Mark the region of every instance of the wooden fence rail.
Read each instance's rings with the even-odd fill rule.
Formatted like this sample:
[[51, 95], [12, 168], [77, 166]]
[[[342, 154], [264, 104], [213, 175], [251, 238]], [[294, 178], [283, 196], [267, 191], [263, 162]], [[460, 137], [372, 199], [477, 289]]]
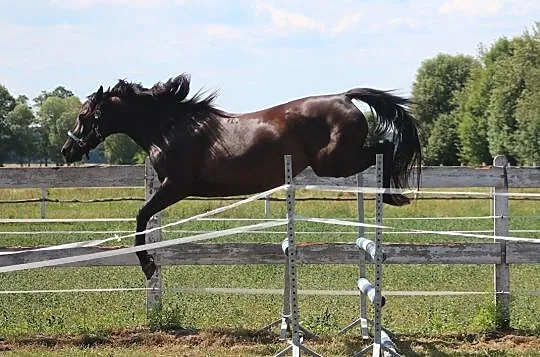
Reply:
[[[540, 244], [521, 242], [507, 242], [505, 258], [501, 253], [500, 243], [460, 243], [426, 244], [395, 243], [385, 244], [384, 249], [388, 257], [384, 264], [522, 264], [540, 263]], [[280, 243], [188, 243], [161, 250], [161, 265], [213, 265], [252, 264], [284, 264], [284, 256]], [[298, 262], [308, 264], [357, 264], [359, 251], [354, 243], [298, 243]], [[64, 250], [33, 251], [9, 255], [0, 255], [0, 266], [6, 266], [101, 252], [116, 249], [107, 247], [87, 247]], [[69, 264], [65, 266], [139, 266], [138, 260], [134, 254], [130, 254]], [[0, 248], [0, 252], [25, 250], [29, 248]]]
[[[413, 244], [385, 244], [389, 264], [493, 264], [495, 300], [500, 313], [499, 327], [509, 327], [510, 312], [509, 303], [510, 282], [509, 264], [540, 263], [540, 244], [512, 242], [498, 240], [491, 243]], [[0, 188], [43, 188], [92, 187], [146, 187], [147, 193], [155, 189], [156, 182], [144, 165], [120, 166], [93, 165], [72, 167], [6, 168], [0, 168]], [[493, 166], [484, 168], [452, 167], [423, 167], [421, 187], [426, 188], [490, 187], [494, 193], [505, 193], [510, 188], [540, 188], [540, 168], [508, 167], [505, 157], [497, 157]], [[280, 244], [229, 243], [219, 244], [208, 243], [204, 244], [186, 244], [159, 251], [159, 264], [164, 265], [191, 264], [284, 264], [284, 259]], [[325, 244], [298, 244], [298, 259], [300, 263], [329, 264], [357, 264], [359, 252], [355, 245], [346, 243], [329, 243]], [[12, 255], [0, 255], [0, 266], [4, 266], [96, 252], [114, 248], [99, 248], [95, 247], [20, 253]], [[496, 195], [493, 199], [493, 234], [500, 236], [508, 236], [508, 196]], [[311, 169], [307, 169], [295, 178], [295, 183], [301, 185], [315, 185], [356, 186], [357, 180], [356, 176], [344, 178], [318, 178]], [[73, 264], [75, 266], [120, 265], [138, 265], [135, 254], [121, 256]], [[155, 288], [148, 294], [148, 300], [154, 302], [160, 299], [161, 281], [158, 274], [149, 286]], [[362, 173], [363, 186], [375, 187], [375, 169], [371, 168]], [[158, 241], [160, 236], [152, 236], [151, 241]], [[0, 251], [15, 250], [2, 247]]]
[[[144, 187], [145, 165], [120, 166], [110, 165], [87, 165], [85, 166], [39, 167], [23, 168], [0, 168], [0, 188], [37, 188], [102, 187]], [[421, 188], [462, 187], [493, 187], [504, 186], [506, 177], [508, 187], [517, 188], [540, 188], [540, 167], [506, 167], [506, 173], [504, 167], [491, 166], [484, 168], [454, 167], [422, 167]], [[295, 177], [295, 184], [329, 184], [341, 186], [356, 186], [356, 177], [352, 176], [344, 178], [324, 178], [316, 176], [310, 167]], [[364, 187], [375, 187], [374, 167], [363, 171]]]

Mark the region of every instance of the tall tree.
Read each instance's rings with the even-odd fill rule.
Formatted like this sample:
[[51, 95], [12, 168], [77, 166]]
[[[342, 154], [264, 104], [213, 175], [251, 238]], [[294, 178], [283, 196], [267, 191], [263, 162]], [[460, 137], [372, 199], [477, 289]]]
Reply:
[[514, 151], [519, 163], [526, 165], [540, 165], [540, 89], [540, 70], [537, 70], [533, 76], [536, 82], [536, 91], [530, 88], [526, 88], [518, 102], [516, 110], [516, 121], [518, 124], [518, 128], [515, 133], [514, 140], [516, 145]]
[[38, 121], [48, 134], [48, 141], [45, 150], [47, 153], [47, 157], [59, 164], [63, 160], [60, 154], [60, 150], [67, 137], [66, 134], [73, 124], [80, 110], [81, 104], [80, 100], [74, 96], [64, 97], [50, 96], [44, 100], [39, 109], [38, 116]]
[[34, 97], [34, 102], [39, 108], [47, 98], [52, 97], [66, 98], [74, 96], [73, 92], [67, 89], [62, 86], [58, 86], [52, 91], [51, 92], [47, 91], [41, 91], [40, 95], [38, 95], [35, 99]]
[[[459, 105], [459, 99], [472, 73], [480, 67], [480, 63], [471, 56], [440, 54], [435, 57], [424, 61], [419, 69], [413, 86], [412, 95], [414, 104], [412, 108], [413, 114], [418, 120], [423, 140], [426, 163], [435, 164], [457, 164], [459, 160], [459, 152], [455, 145], [459, 146], [459, 137], [457, 133], [458, 121], [456, 116], [449, 116]], [[440, 151], [444, 149], [449, 149], [448, 154]], [[448, 139], [448, 145], [443, 144]], [[447, 133], [444, 129], [452, 130]]]
[[141, 163], [140, 160], [142, 156], [144, 162], [145, 155], [142, 155], [143, 151], [131, 138], [123, 134], [118, 134], [110, 136], [106, 139], [104, 144], [105, 154], [108, 163], [113, 164], [128, 164]]
[[451, 112], [457, 105], [455, 98], [465, 86], [467, 82], [472, 70], [480, 66], [477, 60], [470, 56], [460, 55], [454, 56], [446, 54], [439, 54], [436, 57], [423, 61], [417, 72], [416, 78], [413, 84], [412, 95], [414, 104], [412, 110], [425, 134], [429, 137], [429, 132], [438, 115]]
[[458, 155], [459, 138], [458, 136], [457, 129], [458, 123], [457, 118], [449, 114], [440, 114], [434, 124], [429, 137], [424, 156], [425, 156], [425, 165], [437, 165], [454, 166], [459, 164]]
[[11, 134], [6, 119], [8, 113], [12, 111], [16, 104], [15, 98], [10, 94], [6, 87], [0, 84], [0, 166], [2, 165], [5, 159], [7, 159], [8, 152], [10, 151], [10, 146]]
[[488, 163], [492, 161], [492, 157], [489, 150], [489, 144], [487, 134], [488, 126], [487, 122], [490, 93], [492, 86], [492, 74], [484, 68], [478, 68], [473, 71], [466, 87], [460, 96], [459, 100], [459, 106], [453, 111], [453, 116], [460, 118], [458, 125], [459, 146], [459, 155], [461, 163], [469, 165], [479, 165], [483, 163]]
[[26, 103], [21, 103], [16, 105], [12, 111], [6, 116], [6, 121], [12, 135], [11, 144], [11, 148], [17, 159], [20, 164], [27, 162], [30, 162], [31, 159], [36, 153], [35, 141], [32, 135], [33, 130], [32, 126], [34, 123], [34, 115], [30, 107]]
[[491, 92], [488, 113], [488, 136], [491, 155], [506, 154], [514, 164], [534, 163], [536, 154], [540, 149], [538, 145], [537, 135], [540, 118], [537, 109], [537, 102], [539, 87], [538, 74], [540, 70], [540, 27], [538, 22], [531, 32], [525, 31], [523, 35], [512, 39], [505, 46], [506, 54], [497, 58], [490, 67], [493, 68], [493, 88]]

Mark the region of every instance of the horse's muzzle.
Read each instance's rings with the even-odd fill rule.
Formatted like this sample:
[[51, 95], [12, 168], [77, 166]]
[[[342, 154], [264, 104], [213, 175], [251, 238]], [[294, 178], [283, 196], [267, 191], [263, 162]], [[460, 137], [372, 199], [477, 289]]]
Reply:
[[68, 140], [63, 146], [61, 150], [61, 152], [67, 164], [68, 163], [71, 163], [82, 160], [83, 154], [79, 149], [78, 145], [76, 145]]

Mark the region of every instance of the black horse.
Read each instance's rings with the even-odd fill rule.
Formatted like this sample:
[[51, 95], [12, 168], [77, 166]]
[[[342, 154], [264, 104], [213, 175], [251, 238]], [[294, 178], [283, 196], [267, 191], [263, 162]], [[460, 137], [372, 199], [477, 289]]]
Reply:
[[[364, 170], [374, 164], [376, 153], [385, 153], [384, 187], [407, 188], [410, 176], [415, 173], [419, 181], [420, 173], [421, 149], [415, 121], [408, 110], [408, 100], [383, 91], [366, 88], [355, 88], [344, 93], [303, 98], [253, 113], [233, 114], [217, 109], [214, 105], [215, 92], [205, 97], [198, 93], [188, 100], [190, 76], [183, 74], [163, 83], [159, 82], [150, 88], [120, 80], [113, 88], [104, 92], [103, 87], [89, 96], [76, 120], [75, 125], [61, 151], [68, 163], [77, 161], [111, 134], [125, 133], [147, 152], [162, 186], [140, 210], [137, 216], [137, 232], [144, 231], [151, 216], [169, 206], [191, 195], [209, 197], [256, 193], [283, 184], [283, 156], [290, 153], [293, 157], [293, 175], [297, 174], [310, 165], [318, 176], [346, 177]], [[367, 121], [361, 111], [351, 102], [355, 99], [365, 102], [376, 112], [380, 137], [392, 139], [372, 146], [364, 146], [368, 129]], [[143, 271], [149, 280], [156, 268], [153, 259], [145, 250], [137, 253]], [[399, 206], [409, 203], [408, 197], [398, 194], [384, 194], [384, 202]], [[137, 234], [135, 245], [145, 244], [145, 234]]]

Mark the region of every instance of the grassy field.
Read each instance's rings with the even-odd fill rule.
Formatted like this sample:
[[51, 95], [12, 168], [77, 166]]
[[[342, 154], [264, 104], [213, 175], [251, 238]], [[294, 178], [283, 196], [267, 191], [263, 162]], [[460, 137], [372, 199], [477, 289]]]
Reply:
[[[145, 295], [144, 291], [118, 292], [24, 294], [0, 294], [0, 335], [6, 348], [30, 355], [48, 353], [75, 355], [152, 355], [152, 338], [162, 338], [164, 346], [170, 344], [170, 355], [256, 356], [275, 353], [283, 346], [267, 335], [252, 332], [279, 317], [282, 303], [280, 296], [183, 293], [175, 292], [175, 288], [200, 287], [283, 288], [283, 267], [271, 265], [179, 266], [163, 268], [164, 292], [164, 309], [147, 321], [145, 313]], [[517, 343], [482, 344], [486, 332], [493, 330], [495, 313], [493, 305], [492, 265], [385, 265], [383, 282], [385, 290], [441, 290], [486, 292], [481, 295], [433, 297], [389, 297], [383, 313], [384, 326], [396, 333], [399, 347], [409, 355], [533, 355], [539, 348], [534, 339], [516, 348]], [[63, 268], [59, 267], [0, 274], [0, 290], [74, 289], [93, 288], [144, 288], [144, 278], [138, 267]], [[424, 219], [430, 217], [490, 216], [490, 200], [441, 200], [419, 200], [406, 207], [398, 208], [385, 206], [385, 223], [399, 231], [410, 228], [432, 230], [491, 230], [491, 219]], [[343, 337], [335, 338], [336, 331], [357, 317], [358, 298], [351, 296], [299, 296], [301, 319], [304, 326], [323, 337], [314, 343], [324, 355], [349, 355], [361, 345], [356, 330]], [[90, 234], [90, 231], [133, 232], [135, 222], [95, 222], [97, 223], [0, 224], [2, 246], [31, 246], [56, 244], [109, 237], [111, 233]], [[540, 265], [515, 265], [511, 267], [512, 328], [521, 335], [540, 336], [540, 298], [519, 293], [540, 289]], [[317, 289], [354, 290], [358, 272], [357, 267], [349, 265], [301, 265], [298, 272], [300, 289]], [[47, 203], [47, 218], [66, 218], [135, 217], [141, 201], [94, 203]], [[354, 228], [298, 222], [298, 242], [354, 242]], [[355, 218], [356, 202], [327, 200], [297, 202], [298, 215], [339, 218]], [[510, 200], [510, 230], [540, 230], [540, 206], [537, 201]], [[48, 189], [48, 198], [85, 200], [108, 197], [144, 196], [142, 189]], [[183, 201], [166, 210], [162, 222], [168, 223], [230, 203], [226, 201]], [[204, 331], [217, 341], [211, 348], [197, 338], [164, 333], [145, 337], [144, 342], [131, 345], [125, 341], [163, 327]], [[177, 230], [217, 230], [245, 224], [245, 222], [205, 221], [170, 228], [164, 234], [165, 239], [191, 235]], [[384, 235], [384, 242], [465, 242], [473, 239], [437, 235], [389, 234]], [[39, 218], [38, 203], [4, 204], [0, 205], [0, 218]], [[220, 242], [282, 242], [284, 233], [257, 233], [219, 238]], [[255, 202], [222, 214], [218, 217], [262, 218], [263, 202]], [[39, 190], [0, 190], [0, 201], [39, 197]], [[284, 203], [272, 202], [272, 217], [284, 218]], [[375, 203], [366, 200], [366, 217], [373, 217]], [[514, 232], [511, 236], [538, 237], [538, 232]], [[39, 335], [54, 339], [56, 347], [51, 350]], [[441, 335], [449, 337], [443, 344], [437, 342]], [[462, 354], [449, 354], [459, 345]], [[37, 234], [9, 234], [17, 231], [33, 232]], [[417, 220], [398, 220], [404, 217], [425, 218]], [[298, 197], [315, 195], [311, 193], [299, 193]], [[83, 231], [88, 233], [74, 234], [66, 231]], [[85, 343], [86, 339], [95, 340], [99, 343]], [[99, 346], [87, 351], [88, 345]], [[272, 231], [283, 232], [283, 226]]]

